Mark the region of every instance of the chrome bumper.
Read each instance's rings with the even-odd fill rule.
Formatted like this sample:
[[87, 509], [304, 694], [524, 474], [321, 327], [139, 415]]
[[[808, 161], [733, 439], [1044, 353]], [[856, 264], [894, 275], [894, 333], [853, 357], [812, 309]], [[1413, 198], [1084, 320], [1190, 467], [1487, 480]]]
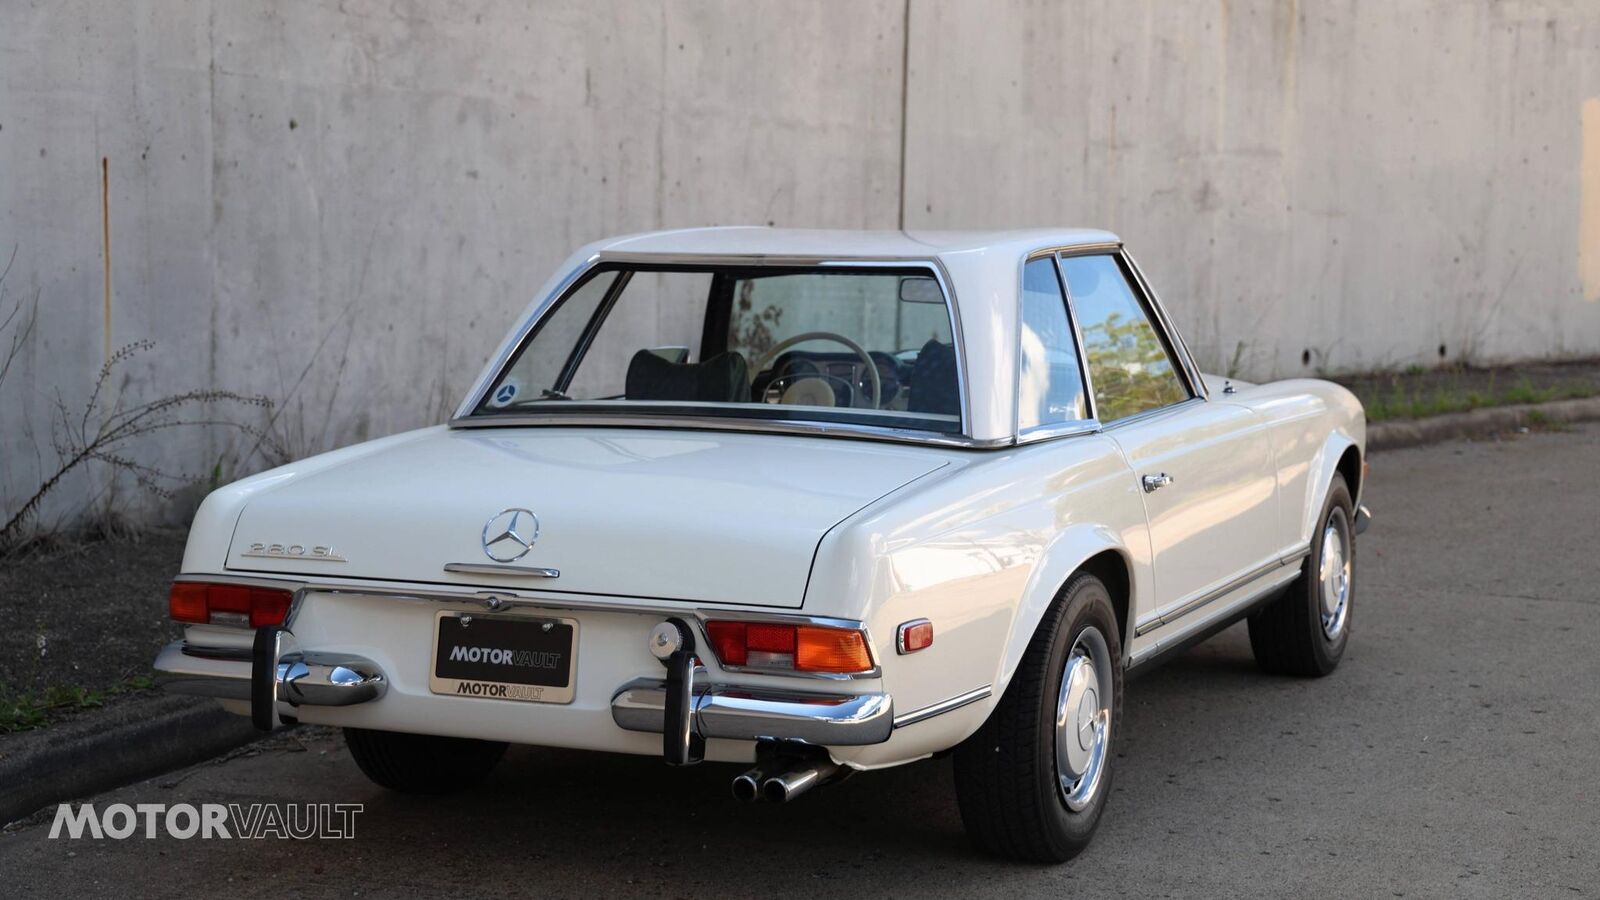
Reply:
[[[849, 746], [881, 743], [889, 738], [893, 725], [893, 705], [889, 695], [881, 693], [837, 695], [713, 685], [694, 683], [688, 728], [698, 739], [783, 740], [822, 746]], [[301, 706], [348, 706], [382, 698], [388, 683], [376, 663], [359, 656], [292, 649], [292, 636], [283, 633], [272, 672], [271, 694], [264, 692], [258, 724], [271, 719], [294, 719], [294, 708]], [[249, 702], [256, 706], [252, 649], [192, 647], [182, 640], [166, 645], [154, 664], [158, 683], [169, 692]], [[667, 688], [664, 680], [640, 679], [622, 685], [611, 701], [612, 718], [621, 729], [662, 734], [667, 712]]]
[[[273, 671], [277, 701], [292, 708], [303, 705], [324, 706], [347, 706], [381, 698], [387, 686], [384, 675], [375, 663], [360, 656], [291, 650], [278, 657]], [[252, 697], [252, 655], [250, 649], [198, 648], [180, 640], [168, 644], [159, 654], [154, 665], [158, 683], [169, 692], [236, 700], [250, 701]]]
[[[696, 684], [690, 716], [694, 733], [703, 739], [716, 738], [739, 740], [777, 739], [823, 746], [846, 746], [876, 744], [888, 739], [893, 727], [892, 699], [886, 694], [832, 695]], [[667, 689], [663, 680], [641, 679], [626, 684], [612, 697], [611, 708], [614, 721], [621, 729], [662, 734], [666, 717]]]

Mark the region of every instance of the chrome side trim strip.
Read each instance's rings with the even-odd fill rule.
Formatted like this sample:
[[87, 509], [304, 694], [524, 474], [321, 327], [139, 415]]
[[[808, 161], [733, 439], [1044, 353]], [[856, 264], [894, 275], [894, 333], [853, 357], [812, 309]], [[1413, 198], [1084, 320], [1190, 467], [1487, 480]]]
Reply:
[[450, 573], [469, 574], [530, 576], [544, 578], [560, 578], [560, 570], [546, 567], [465, 563], [448, 563], [443, 566], [443, 571]]
[[978, 688], [926, 707], [895, 717], [893, 724], [896, 729], [912, 725], [989, 697], [992, 692], [992, 684]]
[[1259, 567], [1185, 603], [1176, 609], [1166, 613], [1152, 615], [1136, 624], [1134, 631], [1135, 636], [1141, 636], [1160, 626], [1169, 624], [1221, 598], [1254, 582], [1278, 573], [1309, 555], [1310, 551], [1308, 547], [1293, 552]]

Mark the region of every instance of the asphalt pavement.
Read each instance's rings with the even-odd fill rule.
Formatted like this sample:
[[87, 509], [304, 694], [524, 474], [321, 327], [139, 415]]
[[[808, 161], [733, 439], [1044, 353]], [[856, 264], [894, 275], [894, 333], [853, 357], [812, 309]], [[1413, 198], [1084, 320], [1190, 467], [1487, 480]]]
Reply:
[[335, 731], [301, 729], [222, 759], [93, 798], [93, 803], [363, 803], [351, 840], [50, 839], [48, 815], [0, 834], [0, 894], [15, 896], [426, 896], [873, 897], [1243, 896], [1418, 897], [1590, 896], [1600, 892], [1600, 503], [1600, 424], [1494, 442], [1456, 443], [1374, 454], [1368, 498], [1376, 524], [1360, 541], [1352, 640], [1340, 669], [1320, 681], [1269, 677], [1255, 670], [1243, 626], [1231, 629], [1129, 686], [1112, 798], [1094, 845], [1074, 863], [1052, 867], [1018, 865], [978, 856], [963, 838], [947, 760], [854, 777], [783, 806], [736, 804], [727, 787], [738, 768], [719, 764], [674, 771], [651, 759], [514, 748], [484, 788], [443, 799], [392, 795], [372, 786], [357, 770]]

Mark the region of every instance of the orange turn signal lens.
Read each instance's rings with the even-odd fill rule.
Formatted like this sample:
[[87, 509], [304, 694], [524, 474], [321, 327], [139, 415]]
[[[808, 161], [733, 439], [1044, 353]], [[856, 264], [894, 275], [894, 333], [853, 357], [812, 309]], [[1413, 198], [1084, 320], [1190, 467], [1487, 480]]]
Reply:
[[872, 668], [871, 657], [861, 631], [813, 626], [799, 626], [797, 630], [797, 637], [794, 666], [797, 671], [843, 673], [866, 672]]
[[711, 646], [722, 665], [762, 670], [849, 674], [871, 671], [874, 667], [865, 636], [861, 631], [847, 628], [762, 622], [710, 621], [704, 624]]

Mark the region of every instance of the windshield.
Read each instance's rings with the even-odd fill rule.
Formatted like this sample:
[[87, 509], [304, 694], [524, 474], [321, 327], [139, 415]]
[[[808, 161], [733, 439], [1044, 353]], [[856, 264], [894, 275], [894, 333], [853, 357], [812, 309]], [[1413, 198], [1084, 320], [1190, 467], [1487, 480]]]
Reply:
[[604, 264], [592, 270], [538, 322], [471, 415], [584, 413], [714, 416], [856, 424], [947, 433], [961, 433], [959, 382], [948, 301], [927, 267], [640, 266]]

